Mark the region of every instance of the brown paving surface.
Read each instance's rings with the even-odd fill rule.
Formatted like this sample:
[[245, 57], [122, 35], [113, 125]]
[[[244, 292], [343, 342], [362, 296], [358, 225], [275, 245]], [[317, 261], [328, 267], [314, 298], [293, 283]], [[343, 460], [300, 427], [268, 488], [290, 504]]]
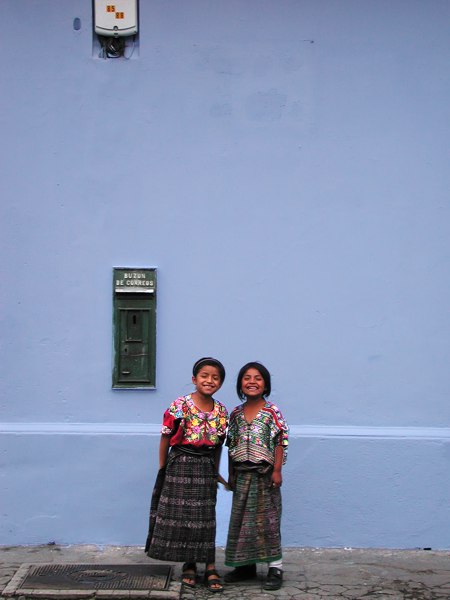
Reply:
[[[215, 596], [224, 600], [269, 600], [274, 597], [290, 600], [445, 600], [450, 600], [450, 552], [390, 550], [324, 549], [297, 548], [284, 550], [284, 584], [281, 590], [273, 592], [263, 591], [262, 586], [267, 567], [258, 564], [258, 578], [252, 581], [233, 585], [226, 585], [223, 593]], [[158, 563], [149, 560], [139, 547], [64, 546], [49, 545], [43, 546], [0, 547], [0, 594], [23, 564], [54, 563], [141, 564]], [[195, 589], [181, 588], [180, 595], [181, 600], [211, 599], [212, 594], [199, 582]], [[222, 575], [228, 570], [223, 563], [223, 549], [219, 548], [217, 554], [217, 567]], [[175, 583], [180, 580], [180, 565], [176, 563], [174, 571]], [[205, 566], [199, 564], [199, 580]]]

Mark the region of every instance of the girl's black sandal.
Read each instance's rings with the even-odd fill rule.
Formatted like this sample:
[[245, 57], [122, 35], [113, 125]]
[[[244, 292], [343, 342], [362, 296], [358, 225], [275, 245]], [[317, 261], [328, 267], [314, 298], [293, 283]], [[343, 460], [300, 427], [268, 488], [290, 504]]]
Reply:
[[194, 588], [196, 585], [197, 567], [195, 562], [185, 562], [182, 567], [182, 584], [190, 588]]
[[275, 567], [269, 567], [267, 577], [263, 587], [264, 590], [277, 590], [281, 588], [282, 584], [283, 571]]
[[[215, 593], [223, 591], [223, 585], [222, 585], [219, 573], [214, 569], [210, 569], [205, 571], [204, 578], [204, 583], [209, 591]], [[215, 577], [210, 579], [214, 574]]]
[[225, 574], [224, 579], [225, 583], [234, 583], [252, 579], [257, 577], [257, 571], [256, 564], [247, 565], [235, 567], [235, 569]]

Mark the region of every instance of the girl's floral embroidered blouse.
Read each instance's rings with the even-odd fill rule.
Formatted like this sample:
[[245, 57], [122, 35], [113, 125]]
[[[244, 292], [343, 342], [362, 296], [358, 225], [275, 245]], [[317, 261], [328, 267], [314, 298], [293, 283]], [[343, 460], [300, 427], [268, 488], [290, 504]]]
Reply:
[[258, 463], [264, 461], [270, 464], [274, 464], [276, 446], [283, 446], [283, 465], [286, 461], [287, 456], [289, 427], [277, 406], [267, 400], [265, 406], [259, 411], [252, 422], [248, 424], [244, 414], [243, 405], [237, 406], [231, 413], [226, 445], [229, 447], [229, 454], [234, 462], [247, 462]]
[[171, 436], [170, 445], [214, 446], [223, 444], [225, 438], [228, 421], [228, 414], [225, 406], [214, 399], [214, 406], [212, 412], [203, 412], [198, 408], [195, 405], [190, 394], [177, 398], [164, 413], [163, 422], [161, 432], [162, 434]]

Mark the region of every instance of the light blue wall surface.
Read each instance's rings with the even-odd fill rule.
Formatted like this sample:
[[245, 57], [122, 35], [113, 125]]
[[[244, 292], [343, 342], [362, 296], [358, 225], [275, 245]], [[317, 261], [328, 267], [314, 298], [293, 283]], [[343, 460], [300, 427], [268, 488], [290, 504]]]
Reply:
[[[231, 408], [237, 403], [233, 382], [242, 363], [255, 359], [266, 363], [273, 375], [273, 400], [279, 404], [292, 429], [290, 456], [285, 470], [283, 542], [292, 546], [449, 547], [450, 379], [450, 227], [449, 210], [450, 4], [446, 1], [231, 0], [226, 2], [141, 0], [139, 45], [130, 60], [99, 60], [92, 36], [92, 12], [89, 0], [2, 0], [1, 190], [1, 361], [0, 416], [1, 503], [0, 544], [59, 543], [144, 544], [149, 498], [156, 471], [159, 424], [164, 410], [177, 395], [190, 391], [190, 366], [201, 355], [217, 355], [227, 366], [228, 377], [217, 397]], [[113, 265], [158, 267], [157, 389], [153, 391], [111, 391], [111, 282]], [[217, 543], [224, 544], [231, 496], [219, 493]], [[82, 29], [72, 28], [78, 16]]]

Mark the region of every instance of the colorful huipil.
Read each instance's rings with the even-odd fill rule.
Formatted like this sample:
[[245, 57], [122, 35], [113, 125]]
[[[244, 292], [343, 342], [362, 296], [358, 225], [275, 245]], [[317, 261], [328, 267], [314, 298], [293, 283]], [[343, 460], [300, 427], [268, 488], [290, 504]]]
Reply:
[[215, 470], [215, 450], [224, 443], [228, 421], [227, 409], [215, 399], [212, 412], [201, 411], [194, 403], [190, 394], [176, 399], [164, 414], [161, 434], [170, 436], [170, 450], [166, 466], [159, 471], [152, 497], [149, 530], [145, 550], [150, 557], [162, 560], [214, 563], [215, 555], [217, 477]]
[[189, 395], [177, 398], [170, 406], [164, 414], [161, 432], [162, 434], [171, 436], [170, 443], [171, 446], [182, 445], [186, 445], [212, 447], [223, 444], [225, 437], [228, 420], [227, 408], [218, 401], [214, 401], [214, 406], [212, 411], [208, 413], [201, 411], [194, 403], [190, 394]]
[[279, 487], [271, 487], [271, 476], [275, 459], [275, 448], [281, 445], [283, 453], [283, 465], [287, 458], [289, 428], [279, 408], [274, 404], [266, 400], [264, 407], [259, 411], [251, 423], [245, 419], [243, 404], [232, 410], [226, 444], [229, 449], [229, 456], [233, 463], [235, 478], [232, 509], [225, 555], [225, 564], [232, 567], [243, 566], [260, 562], [272, 562], [282, 558], [280, 525], [281, 517], [281, 493]]

